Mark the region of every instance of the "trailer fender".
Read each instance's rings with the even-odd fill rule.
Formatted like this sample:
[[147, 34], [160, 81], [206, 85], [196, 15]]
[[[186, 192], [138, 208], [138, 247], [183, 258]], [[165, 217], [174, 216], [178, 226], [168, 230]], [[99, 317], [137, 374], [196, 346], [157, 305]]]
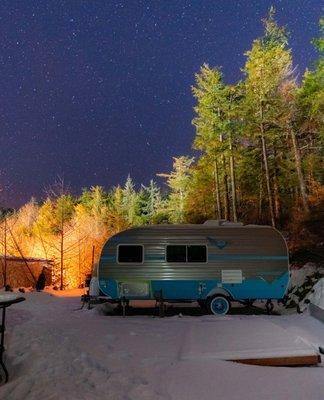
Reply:
[[206, 298], [211, 297], [215, 295], [222, 295], [228, 297], [232, 300], [233, 300], [233, 297], [231, 293], [227, 290], [223, 288], [219, 287], [215, 287], [207, 294]]

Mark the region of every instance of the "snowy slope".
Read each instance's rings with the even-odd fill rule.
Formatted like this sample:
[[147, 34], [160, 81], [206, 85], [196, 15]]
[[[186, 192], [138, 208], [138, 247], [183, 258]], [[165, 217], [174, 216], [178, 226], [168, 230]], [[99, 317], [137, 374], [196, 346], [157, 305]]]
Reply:
[[312, 293], [308, 296], [309, 299], [311, 303], [316, 305], [322, 309], [324, 310], [324, 278], [322, 278], [322, 279], [318, 281], [316, 285], [314, 285]]
[[[100, 315], [97, 310], [76, 310], [80, 305], [78, 297], [56, 297], [47, 293], [26, 293], [27, 301], [12, 306], [8, 309], [7, 344], [7, 365], [11, 375], [10, 382], [0, 388], [0, 398], [11, 400], [89, 400], [93, 399], [136, 400], [208, 400], [218, 398], [231, 399], [266, 399], [322, 400], [324, 391], [324, 367], [292, 368], [277, 368], [242, 365], [222, 360], [224, 351], [245, 350], [269, 351], [272, 346], [283, 347], [315, 349], [324, 344], [324, 325], [307, 315], [273, 316], [228, 316], [220, 318], [209, 316], [158, 319], [150, 316], [118, 317]], [[298, 341], [296, 347], [282, 337], [291, 337], [291, 342]], [[207, 358], [209, 346], [214, 357]]]
[[[288, 291], [288, 298], [286, 304], [287, 307], [298, 307], [302, 311], [307, 308], [307, 300], [305, 304], [306, 299], [310, 298], [313, 292], [313, 288], [322, 277], [324, 277], [324, 268], [318, 268], [315, 264], [311, 263], [307, 263], [301, 268], [295, 269], [291, 269], [290, 274], [291, 274]], [[315, 288], [317, 293], [314, 298], [316, 301], [323, 296], [320, 292], [322, 290], [320, 285]]]
[[312, 275], [317, 269], [315, 264], [313, 263], [307, 263], [301, 268], [296, 269], [292, 268], [290, 271], [290, 275], [289, 288], [298, 287], [302, 285], [305, 281], [307, 277]]
[[306, 309], [309, 303], [309, 302], [324, 310], [324, 278], [322, 278], [315, 284], [310, 292], [303, 300], [300, 304], [300, 308], [302, 311]]

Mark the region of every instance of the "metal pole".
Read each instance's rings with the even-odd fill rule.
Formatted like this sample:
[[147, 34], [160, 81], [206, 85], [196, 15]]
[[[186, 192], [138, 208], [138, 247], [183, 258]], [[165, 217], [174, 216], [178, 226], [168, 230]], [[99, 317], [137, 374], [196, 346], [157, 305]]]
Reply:
[[4, 276], [3, 274], [4, 280], [4, 286], [8, 285], [7, 284], [7, 219], [5, 216], [4, 225]]
[[8, 370], [7, 370], [3, 360], [4, 346], [4, 341], [5, 325], [6, 307], [4, 306], [0, 308], [2, 308], [2, 313], [1, 330], [0, 353], [0, 364], [5, 374], [5, 383], [7, 383], [9, 378]]

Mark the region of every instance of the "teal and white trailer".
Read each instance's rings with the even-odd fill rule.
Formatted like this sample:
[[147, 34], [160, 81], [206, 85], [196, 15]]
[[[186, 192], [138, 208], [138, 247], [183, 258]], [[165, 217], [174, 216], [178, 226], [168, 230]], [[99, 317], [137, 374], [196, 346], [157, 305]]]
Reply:
[[222, 221], [208, 221], [200, 225], [160, 225], [131, 228], [112, 236], [103, 247], [98, 268], [98, 282], [101, 295], [111, 302], [120, 302], [121, 300], [162, 299], [173, 302], [196, 301], [214, 314], [225, 314], [230, 310], [231, 302], [236, 301], [251, 303], [256, 299], [265, 299], [269, 302], [273, 299], [282, 299], [285, 295], [289, 279], [289, 260], [286, 242], [279, 231], [271, 227], [228, 222]]

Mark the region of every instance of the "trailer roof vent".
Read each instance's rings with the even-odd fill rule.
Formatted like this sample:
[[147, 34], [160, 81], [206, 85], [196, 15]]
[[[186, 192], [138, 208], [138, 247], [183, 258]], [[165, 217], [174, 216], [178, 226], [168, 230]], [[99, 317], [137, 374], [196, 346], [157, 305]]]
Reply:
[[234, 226], [232, 227], [239, 226], [243, 226], [243, 223], [241, 222], [233, 222], [222, 219], [218, 220], [208, 220], [204, 222], [204, 225], [213, 226], [227, 226], [229, 227]]
[[226, 220], [222, 219], [218, 220], [208, 220], [204, 222], [204, 225], [219, 226], [223, 225], [224, 222], [226, 222]]
[[240, 222], [225, 221], [220, 225], [225, 226], [233, 226], [233, 227], [237, 226], [241, 226], [245, 225], [241, 222]]

